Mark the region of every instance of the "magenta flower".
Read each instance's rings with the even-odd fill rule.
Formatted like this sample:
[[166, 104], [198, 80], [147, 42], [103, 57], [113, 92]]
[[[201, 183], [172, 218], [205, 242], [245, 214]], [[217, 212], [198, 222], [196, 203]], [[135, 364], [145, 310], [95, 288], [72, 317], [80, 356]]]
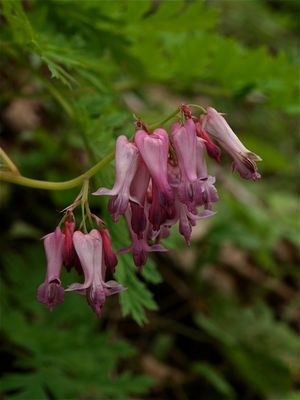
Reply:
[[141, 157], [139, 157], [138, 167], [134, 178], [132, 182], [130, 192], [133, 197], [139, 202], [139, 204], [132, 202], [130, 203], [131, 211], [131, 224], [132, 230], [136, 233], [139, 238], [142, 238], [142, 235], [146, 227], [147, 222], [144, 210], [145, 201], [150, 180], [150, 175], [147, 167]]
[[[164, 129], [158, 128], [151, 134], [149, 134], [143, 130], [140, 130], [135, 133], [135, 142], [148, 169], [152, 179], [152, 186], [156, 186], [158, 194], [160, 207], [164, 209], [167, 214], [171, 212], [174, 202], [174, 198], [172, 190], [168, 182], [167, 166], [169, 149], [169, 140], [167, 132]], [[152, 208], [151, 216], [155, 214], [158, 210], [157, 207], [154, 211]], [[161, 224], [164, 221], [160, 221]]]
[[169, 162], [168, 165], [168, 180], [171, 186], [172, 187], [176, 187], [180, 184], [180, 180], [181, 176], [180, 171], [178, 165], [173, 165], [173, 164]]
[[128, 226], [130, 232], [132, 243], [129, 247], [120, 249], [118, 253], [122, 254], [130, 252], [132, 253], [134, 262], [140, 272], [147, 259], [147, 252], [163, 252], [168, 251], [162, 245], [158, 244], [150, 245], [147, 243], [146, 230], [143, 233], [142, 238], [138, 238], [138, 237], [134, 232], [131, 227], [130, 221], [131, 219], [131, 211], [132, 210], [128, 209], [125, 215], [127, 220]]
[[256, 161], [261, 161], [260, 157], [246, 148], [234, 133], [222, 115], [215, 110], [214, 108], [208, 107], [207, 112], [203, 119], [202, 128], [210, 135], [217, 140], [222, 147], [233, 157], [233, 170], [237, 169], [242, 178], [255, 180], [260, 178], [260, 175], [257, 169]]
[[[178, 196], [180, 201], [187, 206], [188, 211], [192, 212], [194, 215], [197, 214], [196, 206], [207, 205], [210, 193], [215, 189], [211, 187], [214, 182], [207, 174], [206, 161], [205, 163], [204, 152], [201, 155], [197, 146], [197, 142], [202, 139], [197, 138], [195, 123], [190, 117], [183, 125], [177, 123], [172, 126], [171, 130], [171, 134], [173, 138], [173, 143], [176, 153], [180, 175], [180, 183], [173, 186], [177, 189]], [[205, 170], [203, 170], [199, 174], [199, 163], [202, 164], [201, 169], [205, 166]]]
[[68, 271], [75, 265], [75, 251], [73, 243], [73, 234], [75, 230], [75, 223], [74, 216], [72, 212], [69, 212], [64, 223], [64, 240], [63, 259], [63, 263]]
[[[147, 236], [148, 240], [152, 240], [155, 241], [156, 244], [160, 242], [160, 240], [169, 237], [171, 228], [173, 224], [174, 223], [169, 223], [169, 221], [165, 221], [167, 222], [159, 227], [161, 228], [157, 231], [153, 230], [151, 226], [149, 225], [147, 233]], [[176, 220], [175, 224], [177, 222]]]
[[203, 139], [204, 139], [207, 152], [210, 157], [214, 159], [219, 163], [220, 163], [221, 159], [221, 151], [219, 147], [213, 142], [207, 133], [203, 128], [201, 119], [199, 118], [195, 123], [197, 136]]
[[151, 223], [154, 230], [159, 230], [161, 225], [166, 221], [169, 215], [173, 212], [173, 207], [172, 209], [170, 208], [166, 209], [166, 207], [162, 193], [154, 182], [152, 182], [151, 189], [152, 189], [151, 196], [149, 196], [149, 200], [150, 204], [148, 218], [150, 223]]
[[54, 232], [49, 234], [44, 237], [44, 246], [46, 255], [47, 263], [47, 271], [45, 281], [41, 284], [37, 290], [37, 299], [40, 303], [45, 304], [51, 311], [53, 307], [64, 302], [64, 290], [61, 286], [60, 276], [63, 259], [64, 241], [65, 240], [64, 235], [59, 227], [57, 227]]
[[194, 214], [189, 211], [186, 205], [178, 201], [177, 206], [179, 210], [179, 230], [180, 234], [184, 237], [187, 245], [190, 246], [190, 239], [192, 231], [192, 227], [196, 225], [196, 221], [204, 218], [209, 217], [215, 214], [216, 213], [210, 210], [205, 210], [201, 212]]
[[114, 273], [115, 272], [115, 268], [118, 262], [116, 255], [112, 248], [112, 243], [110, 235], [108, 230], [104, 228], [103, 228], [99, 230], [102, 239], [103, 249], [104, 260], [106, 267], [110, 269], [110, 271]]
[[130, 195], [130, 186], [137, 170], [138, 160], [139, 155], [138, 150], [134, 143], [129, 142], [127, 138], [123, 135], [118, 137], [116, 143], [115, 166], [116, 173], [115, 182], [112, 189], [100, 188], [93, 194], [96, 195], [107, 195], [112, 196], [109, 202], [109, 210], [112, 215], [112, 219], [116, 222], [118, 220], [119, 216], [124, 214], [128, 206], [129, 200], [136, 202], [136, 199]]
[[102, 308], [105, 302], [106, 297], [125, 290], [124, 287], [115, 281], [111, 281], [105, 282], [106, 266], [104, 260], [102, 241], [101, 235], [98, 230], [94, 229], [89, 233], [84, 235], [81, 231], [76, 231], [73, 236], [74, 246], [80, 260], [83, 270], [85, 279], [83, 283], [74, 283], [68, 287], [67, 291], [76, 291], [85, 295], [88, 303], [99, 317]]

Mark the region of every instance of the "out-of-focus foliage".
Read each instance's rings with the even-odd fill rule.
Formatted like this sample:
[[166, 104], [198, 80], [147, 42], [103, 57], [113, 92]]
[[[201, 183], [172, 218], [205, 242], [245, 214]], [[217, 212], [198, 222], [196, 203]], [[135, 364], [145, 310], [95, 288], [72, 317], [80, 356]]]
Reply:
[[[299, 4], [294, 0], [276, 1], [259, 0], [239, 1], [80, 1], [2, 0], [0, 7], [0, 112], [3, 145], [24, 175], [40, 179], [63, 180], [76, 176], [113, 149], [115, 138], [121, 133], [131, 136], [134, 130], [131, 114], [141, 115], [146, 122], [158, 120], [181, 103], [188, 102], [212, 105], [227, 114], [226, 118], [248, 147], [261, 156], [262, 182], [245, 183], [230, 175], [229, 161], [224, 155], [221, 167], [209, 166], [217, 177], [220, 200], [215, 218], [199, 223], [194, 235], [191, 249], [186, 249], [176, 232], [166, 241], [171, 254], [149, 259], [142, 275], [138, 275], [129, 256], [120, 256], [116, 276], [129, 290], [119, 296], [123, 317], [117, 299], [108, 299], [102, 318], [98, 322], [80, 295], [70, 294], [62, 305], [50, 313], [34, 300], [36, 288], [43, 280], [45, 263], [39, 238], [54, 229], [60, 218], [58, 212], [72, 202], [77, 194], [76, 190], [49, 193], [1, 184], [1, 259], [3, 266], [1, 295], [4, 368], [1, 388], [4, 398], [28, 400], [75, 398], [104, 399], [123, 399], [137, 395], [146, 398], [198, 398], [199, 392], [206, 400], [229, 399], [295, 400], [299, 383], [299, 345], [296, 334], [296, 324], [299, 317], [297, 291], [299, 233], [297, 187], [297, 113], [299, 105], [297, 52]], [[127, 245], [129, 240], [124, 223], [112, 224], [106, 209], [106, 199], [91, 198], [91, 207], [107, 221], [116, 249]], [[95, 189], [100, 183], [109, 186], [113, 180], [113, 167], [108, 167], [92, 181]], [[75, 278], [66, 272], [63, 280], [66, 286]], [[149, 322], [143, 329], [131, 321], [131, 316], [140, 325]]]
[[[71, 398], [88, 394], [94, 398], [105, 398], [122, 399], [128, 394], [139, 394], [144, 392], [151, 382], [149, 378], [139, 375], [135, 376], [127, 370], [115, 376], [115, 371], [120, 359], [132, 357], [135, 352], [132, 346], [127, 342], [108, 333], [97, 332], [99, 328], [97, 322], [92, 314], [86, 312], [86, 305], [79, 296], [73, 296], [64, 303], [65, 308], [53, 313], [42, 313], [39, 306], [32, 295], [42, 279], [41, 262], [43, 258], [42, 249], [30, 246], [23, 251], [22, 256], [12, 253], [3, 258], [7, 273], [4, 278], [10, 285], [2, 288], [2, 296], [7, 299], [8, 303], [2, 304], [2, 310], [5, 314], [3, 334], [9, 339], [8, 344], [13, 351], [11, 355], [16, 361], [14, 365], [16, 372], [5, 376], [1, 382], [2, 389], [6, 391], [14, 390], [9, 399], [42, 399], [50, 395], [58, 399]], [[19, 276], [23, 276], [25, 281], [28, 272], [28, 265], [30, 265], [30, 277], [25, 284], [20, 281]], [[24, 297], [28, 300], [24, 303]], [[3, 351], [8, 352], [8, 348]]]

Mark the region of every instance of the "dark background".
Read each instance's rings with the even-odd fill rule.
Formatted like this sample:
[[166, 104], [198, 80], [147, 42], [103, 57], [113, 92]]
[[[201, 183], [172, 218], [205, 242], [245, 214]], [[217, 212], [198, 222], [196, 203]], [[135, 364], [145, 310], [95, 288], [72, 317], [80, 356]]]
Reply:
[[[79, 175], [111, 151], [116, 137], [123, 132], [130, 138], [134, 130], [133, 112], [149, 123], [161, 120], [183, 102], [210, 105], [225, 113], [229, 123], [247, 147], [262, 157], [259, 168], [263, 178], [258, 182], [242, 181], [236, 173], [231, 174], [230, 158], [223, 154], [221, 166], [209, 161], [210, 174], [216, 175], [220, 200], [214, 217], [199, 222], [194, 230], [191, 247], [187, 248], [175, 228], [165, 243], [170, 252], [150, 257], [142, 275], [137, 275], [130, 256], [120, 256], [116, 276], [129, 290], [107, 300], [101, 317], [98, 321], [82, 296], [69, 292], [64, 302], [51, 313], [35, 300], [36, 288], [44, 280], [45, 262], [41, 237], [54, 230], [61, 217], [60, 211], [74, 200], [81, 188], [64, 191], [45, 191], [1, 183], [1, 349], [1, 399], [44, 400], [168, 399], [185, 400], [189, 399], [296, 400], [299, 396], [299, 287], [298, 120], [299, 2], [291, 0], [280, 1], [254, 0], [224, 1], [24, 1], [3, 0], [0, 4], [0, 116], [1, 144], [25, 176], [38, 179], [63, 181]], [[91, 198], [91, 208], [110, 225], [115, 250], [128, 245], [129, 237], [123, 223], [114, 226], [106, 210], [106, 199]], [[114, 171], [112, 163], [91, 182], [92, 188], [112, 185]], [[63, 272], [64, 287], [78, 279], [75, 272]]]

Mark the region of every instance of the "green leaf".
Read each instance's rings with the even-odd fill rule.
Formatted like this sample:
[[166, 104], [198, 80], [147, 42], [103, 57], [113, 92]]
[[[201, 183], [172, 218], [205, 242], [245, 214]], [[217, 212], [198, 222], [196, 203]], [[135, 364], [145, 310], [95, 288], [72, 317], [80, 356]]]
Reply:
[[133, 263], [130, 255], [126, 254], [119, 258], [116, 275], [117, 279], [123, 286], [127, 288], [127, 291], [120, 293], [120, 301], [122, 308], [123, 316], [131, 315], [137, 323], [141, 326], [148, 321], [146, 316], [145, 309], [152, 310], [157, 310], [157, 305], [153, 298], [152, 294], [146, 287], [137, 274], [137, 270]]
[[6, 19], [10, 25], [15, 41], [19, 44], [27, 44], [31, 42], [35, 42], [36, 37], [29, 20], [26, 15], [23, 8], [21, 0], [5, 0], [2, 2], [3, 10], [3, 14]]
[[228, 383], [224, 377], [216, 368], [211, 365], [207, 363], [201, 362], [197, 362], [192, 366], [192, 370], [197, 373], [201, 376], [205, 378], [219, 393], [229, 398], [235, 398], [235, 394], [233, 389], [229, 383]]
[[236, 373], [251, 387], [256, 391], [266, 396], [287, 393], [292, 387], [294, 368], [298, 369], [295, 355], [299, 352], [300, 346], [295, 334], [285, 325], [275, 321], [267, 305], [257, 304], [250, 308], [241, 308], [234, 304], [232, 300], [222, 298], [220, 303], [214, 302], [210, 317], [198, 314], [195, 319], [198, 325], [217, 341], [226, 358], [234, 368]]
[[150, 258], [147, 261], [146, 265], [144, 267], [142, 272], [142, 276], [149, 282], [154, 284], [158, 284], [162, 282], [162, 277], [158, 270], [156, 265], [154, 261]]

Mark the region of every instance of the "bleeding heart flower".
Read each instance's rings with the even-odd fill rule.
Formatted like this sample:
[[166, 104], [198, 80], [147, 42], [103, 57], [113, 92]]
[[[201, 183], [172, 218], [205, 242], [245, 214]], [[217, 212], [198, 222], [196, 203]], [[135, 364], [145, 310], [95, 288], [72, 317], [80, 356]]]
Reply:
[[44, 245], [47, 261], [47, 270], [45, 280], [39, 287], [37, 290], [37, 299], [40, 303], [45, 304], [51, 311], [53, 307], [64, 302], [64, 290], [61, 286], [60, 276], [63, 259], [64, 243], [65, 239], [64, 235], [59, 227], [57, 227], [54, 232], [49, 234], [44, 237]]
[[122, 291], [127, 290], [124, 287], [115, 281], [111, 281], [105, 282], [106, 266], [104, 261], [102, 241], [101, 235], [98, 230], [94, 229], [90, 233], [85, 234], [79, 231], [76, 231], [73, 236], [74, 246], [80, 260], [83, 270], [85, 279], [83, 283], [75, 283], [69, 286], [65, 291], [76, 291], [85, 295], [88, 303], [99, 317], [103, 306], [105, 302], [106, 297]]
[[260, 157], [246, 148], [231, 129], [224, 117], [213, 108], [208, 107], [207, 114], [203, 117], [202, 124], [203, 129], [210, 135], [217, 140], [222, 147], [233, 157], [233, 170], [237, 169], [242, 178], [256, 180], [261, 177], [257, 169], [256, 162], [262, 160]]
[[113, 189], [99, 188], [93, 195], [107, 195], [112, 196], [109, 202], [109, 210], [112, 215], [112, 219], [116, 222], [118, 220], [119, 216], [124, 214], [128, 206], [129, 200], [136, 202], [138, 201], [130, 195], [130, 186], [137, 170], [139, 154], [138, 150], [134, 143], [129, 142], [127, 138], [123, 135], [118, 137], [116, 142], [115, 163], [116, 174]]

